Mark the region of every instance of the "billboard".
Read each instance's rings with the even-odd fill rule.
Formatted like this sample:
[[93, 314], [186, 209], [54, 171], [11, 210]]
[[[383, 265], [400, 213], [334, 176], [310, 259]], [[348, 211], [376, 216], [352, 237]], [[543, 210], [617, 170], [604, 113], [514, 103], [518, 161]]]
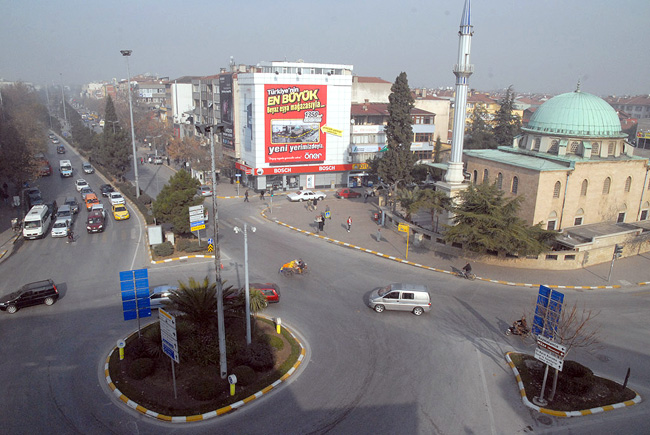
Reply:
[[272, 85], [266, 84], [265, 91], [265, 162], [271, 164], [287, 164], [324, 162], [326, 158], [326, 135], [320, 130], [326, 123], [327, 85]]
[[222, 140], [224, 149], [235, 150], [235, 143], [233, 123], [233, 112], [234, 108], [233, 103], [233, 82], [231, 74], [223, 74], [219, 76], [220, 103], [221, 121], [224, 125]]

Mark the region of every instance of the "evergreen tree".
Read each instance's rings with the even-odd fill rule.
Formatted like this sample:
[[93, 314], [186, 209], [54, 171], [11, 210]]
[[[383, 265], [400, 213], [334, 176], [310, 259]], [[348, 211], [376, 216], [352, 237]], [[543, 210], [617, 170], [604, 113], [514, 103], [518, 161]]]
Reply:
[[440, 163], [442, 160], [441, 152], [442, 148], [442, 145], [440, 136], [438, 136], [435, 143], [434, 147], [433, 156], [434, 163]]
[[202, 204], [204, 199], [195, 195], [200, 185], [199, 181], [191, 177], [189, 173], [184, 170], [180, 170], [170, 178], [168, 182], [162, 189], [153, 203], [153, 215], [158, 221], [172, 224], [174, 233], [177, 234], [190, 234], [189, 217], [189, 207]]
[[478, 253], [485, 253], [489, 251], [498, 251], [521, 255], [537, 255], [549, 249], [549, 245], [555, 238], [556, 232], [542, 229], [540, 224], [530, 227], [518, 215], [522, 197], [516, 197], [509, 199], [504, 198], [504, 192], [497, 188], [495, 184], [484, 183], [476, 186], [472, 185], [460, 193], [456, 205], [451, 208], [454, 214], [454, 225], [446, 229], [444, 236], [445, 241], [449, 243], [462, 243], [465, 248]]
[[476, 104], [470, 116], [470, 122], [466, 129], [466, 131], [463, 148], [466, 149], [493, 149], [498, 146], [494, 138], [492, 129], [487, 122], [488, 115], [485, 106], [481, 104]]
[[389, 118], [385, 128], [387, 148], [377, 165], [377, 173], [385, 182], [392, 185], [400, 180], [408, 182], [412, 179], [411, 172], [417, 159], [410, 149], [413, 137], [411, 110], [414, 106], [414, 100], [409, 87], [406, 73], [402, 71], [392, 86], [387, 109], [389, 113]]
[[105, 126], [96, 151], [99, 162], [113, 175], [117, 178], [122, 178], [128, 169], [131, 163], [132, 153], [132, 148], [129, 133], [119, 127], [117, 123], [117, 117], [112, 99], [109, 95], [105, 107]]
[[494, 138], [499, 146], [512, 146], [514, 137], [520, 133], [521, 121], [518, 115], [513, 113], [515, 94], [511, 85], [507, 90], [505, 96], [499, 101], [500, 107], [495, 117]]

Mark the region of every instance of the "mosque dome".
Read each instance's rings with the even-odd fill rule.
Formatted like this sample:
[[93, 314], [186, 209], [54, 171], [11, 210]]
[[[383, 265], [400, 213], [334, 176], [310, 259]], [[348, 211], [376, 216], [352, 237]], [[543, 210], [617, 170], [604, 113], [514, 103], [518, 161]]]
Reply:
[[529, 123], [521, 129], [529, 133], [550, 135], [606, 138], [619, 138], [627, 136], [621, 132], [621, 125], [616, 111], [604, 100], [594, 95], [582, 92], [578, 89], [576, 91], [555, 96], [540, 106], [532, 116]]

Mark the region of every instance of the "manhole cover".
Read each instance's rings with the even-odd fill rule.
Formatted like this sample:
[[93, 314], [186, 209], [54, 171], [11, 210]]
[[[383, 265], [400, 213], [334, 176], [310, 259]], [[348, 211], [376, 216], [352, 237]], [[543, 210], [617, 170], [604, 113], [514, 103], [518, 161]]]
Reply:
[[537, 417], [537, 421], [540, 423], [544, 425], [550, 426], [552, 424], [552, 420], [550, 417], [543, 415], [541, 415]]
[[611, 360], [608, 356], [603, 354], [599, 354], [598, 356], [597, 354], [597, 359], [601, 361], [602, 362], [609, 362]]

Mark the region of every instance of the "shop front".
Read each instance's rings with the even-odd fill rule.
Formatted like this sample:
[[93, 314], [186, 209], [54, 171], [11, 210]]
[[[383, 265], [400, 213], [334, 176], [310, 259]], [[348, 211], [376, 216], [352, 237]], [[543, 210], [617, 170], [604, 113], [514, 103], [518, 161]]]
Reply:
[[353, 171], [360, 181], [367, 177], [367, 173], [362, 169], [367, 168], [367, 164], [304, 165], [300, 166], [286, 166], [254, 168], [237, 162], [236, 167], [242, 174], [242, 183], [247, 186], [259, 190], [263, 189], [284, 190], [311, 189], [322, 188], [332, 188], [349, 185], [351, 179], [350, 175]]

